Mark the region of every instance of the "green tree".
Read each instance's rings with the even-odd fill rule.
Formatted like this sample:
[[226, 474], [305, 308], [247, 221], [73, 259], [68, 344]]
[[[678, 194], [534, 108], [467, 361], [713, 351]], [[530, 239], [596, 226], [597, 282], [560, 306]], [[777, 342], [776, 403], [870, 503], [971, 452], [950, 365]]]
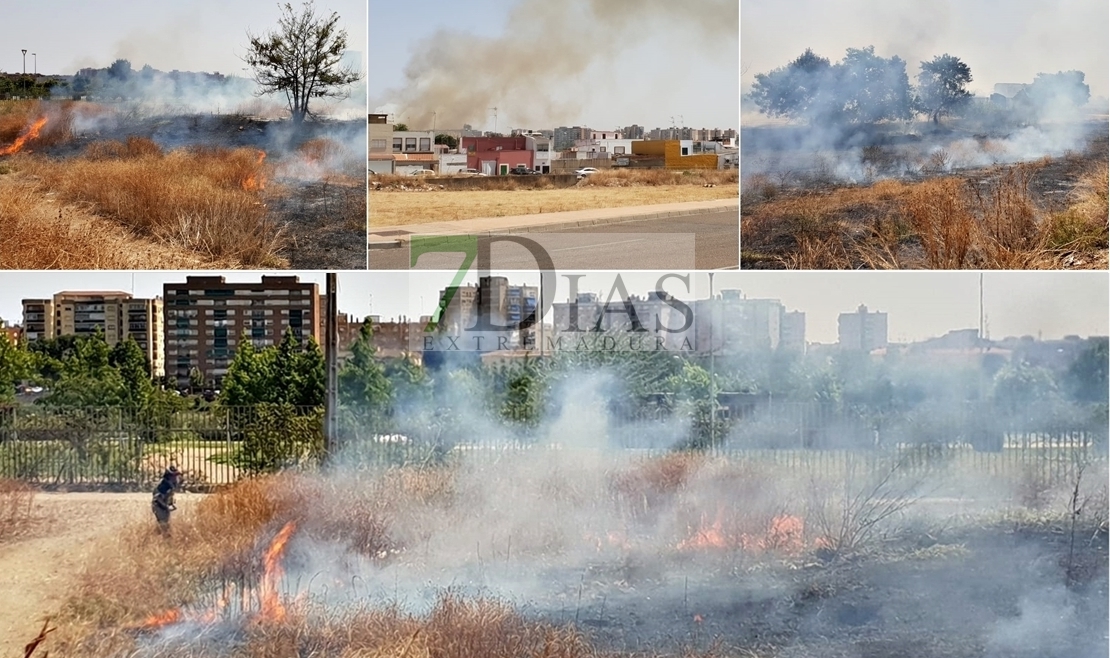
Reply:
[[147, 403], [154, 389], [147, 359], [141, 348], [133, 338], [129, 337], [125, 340], [118, 342], [109, 353], [109, 364], [117, 370], [124, 384], [125, 405], [134, 408], [141, 408]]
[[27, 351], [12, 341], [6, 333], [0, 333], [0, 403], [9, 402], [14, 399], [16, 386], [21, 381], [28, 377], [30, 371], [31, 359]]
[[912, 118], [913, 99], [905, 62], [898, 57], [884, 58], [875, 54], [873, 45], [862, 49], [849, 48], [843, 60], [835, 64], [809, 50], [787, 65], [756, 77], [750, 97], [764, 114], [804, 120], [817, 124], [870, 123], [888, 120]]
[[921, 71], [918, 75], [918, 101], [921, 109], [931, 115], [934, 124], [939, 123], [939, 117], [943, 114], [951, 114], [970, 101], [971, 95], [966, 86], [972, 81], [971, 68], [959, 58], [946, 54], [935, 56], [931, 61], [921, 63]]
[[273, 388], [275, 378], [273, 373], [274, 365], [273, 351], [268, 349], [257, 350], [249, 336], [244, 334], [232, 360], [229, 364], [228, 371], [223, 379], [220, 395], [221, 404], [232, 406], [248, 406], [260, 403], [274, 401], [278, 394]]
[[345, 410], [362, 426], [372, 430], [380, 426], [389, 415], [393, 397], [392, 386], [383, 366], [377, 359], [374, 345], [371, 319], [367, 318], [360, 328], [359, 334], [352, 346], [352, 353], [338, 373], [338, 398]]
[[284, 93], [294, 124], [301, 124], [310, 114], [310, 101], [321, 98], [344, 99], [349, 96], [349, 85], [359, 80], [362, 75], [341, 63], [348, 43], [347, 31], [338, 27], [340, 16], [334, 12], [329, 16], [318, 15], [311, 0], [297, 13], [289, 3], [281, 5], [283, 11], [278, 23], [278, 29], [258, 36], [248, 33], [248, 53], [244, 61], [254, 69], [254, 79], [259, 84], [261, 94]]
[[844, 59], [837, 67], [836, 86], [846, 121], [857, 123], [872, 123], [887, 120], [903, 120], [913, 118], [913, 99], [905, 61], [898, 57], [884, 58], [875, 54], [873, 45], [862, 49], [849, 48]]
[[457, 149], [458, 145], [458, 139], [450, 135], [444, 134], [439, 134], [435, 136], [435, 143], [445, 145], [452, 150]]
[[401, 132], [405, 132], [409, 130], [409, 127], [404, 123], [397, 123], [394, 127], [394, 131]]
[[1108, 367], [1110, 367], [1110, 346], [1107, 339], [1090, 339], [1090, 345], [1078, 355], [1068, 369], [1065, 378], [1070, 397], [1076, 401], [1106, 404], [1110, 398], [1110, 385], [1108, 385]]
[[785, 66], [763, 74], [756, 75], [751, 94], [752, 99], [761, 112], [770, 116], [807, 120], [813, 122], [824, 122], [834, 113], [835, 105], [833, 69], [830, 60], [819, 56], [808, 48], [803, 54]]

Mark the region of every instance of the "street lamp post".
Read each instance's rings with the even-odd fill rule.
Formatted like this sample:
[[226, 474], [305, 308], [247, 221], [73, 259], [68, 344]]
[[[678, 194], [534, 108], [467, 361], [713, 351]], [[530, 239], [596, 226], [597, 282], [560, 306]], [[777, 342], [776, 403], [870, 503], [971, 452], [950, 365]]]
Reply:
[[37, 77], [37, 53], [32, 53], [33, 59], [33, 67], [34, 73]]
[[23, 57], [23, 73], [25, 76], [26, 70], [25, 61], [26, 59], [27, 49], [21, 49], [21, 50]]

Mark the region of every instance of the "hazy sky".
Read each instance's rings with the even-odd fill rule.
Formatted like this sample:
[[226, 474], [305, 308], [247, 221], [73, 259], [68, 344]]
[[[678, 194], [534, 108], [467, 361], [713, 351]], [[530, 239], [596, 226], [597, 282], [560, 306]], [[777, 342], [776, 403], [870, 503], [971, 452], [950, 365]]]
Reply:
[[[72, 0], [37, 0], [33, 2], [6, 0], [0, 13], [5, 32], [3, 49], [0, 53], [0, 71], [21, 72], [24, 65], [20, 49], [27, 48], [27, 72], [33, 71], [32, 53], [37, 53], [38, 72], [48, 74], [73, 74], [81, 67], [105, 67], [118, 58], [128, 59], [136, 70], [146, 63], [159, 70], [217, 71], [224, 74], [245, 75], [243, 62], [248, 30], [258, 34], [275, 28], [281, 12], [278, 3], [270, 0], [242, 0], [234, 2], [211, 0], [190, 0], [143, 2], [124, 0], [98, 0], [94, 2], [76, 2]], [[348, 31], [349, 50], [365, 52], [366, 36], [366, 0], [317, 0], [315, 6], [319, 14], [339, 13], [341, 26]], [[293, 7], [299, 11], [301, 4], [293, 1]]]
[[846, 48], [874, 45], [877, 53], [885, 57], [896, 55], [907, 61], [907, 72], [914, 81], [922, 62], [944, 52], [959, 57], [972, 68], [972, 91], [989, 94], [998, 82], [1031, 82], [1037, 73], [1076, 69], [1084, 72], [1093, 97], [1108, 97], [1110, 4], [1103, 0], [938, 0], [927, 2], [891, 2], [887, 0], [842, 0], [834, 3], [820, 0], [742, 0], [741, 53], [742, 84], [746, 90], [756, 75], [786, 64], [809, 48], [833, 61], [843, 58]]
[[[372, 65], [368, 79], [372, 111], [392, 113], [415, 129], [431, 122], [434, 111], [438, 128], [458, 128], [464, 122], [483, 129], [494, 129], [493, 107], [498, 107], [497, 128], [551, 128], [561, 125], [581, 125], [610, 130], [635, 123], [649, 127], [669, 127], [673, 122], [700, 128], [738, 127], [738, 13], [736, 0], [574, 0], [425, 0], [416, 5], [385, 0], [369, 0]], [[410, 83], [405, 71], [410, 71], [419, 84]]]
[[[972, 272], [717, 272], [714, 277], [714, 290], [739, 289], [749, 298], [779, 298], [789, 310], [806, 311], [807, 338], [810, 342], [835, 343], [838, 314], [865, 304], [872, 310], [887, 312], [891, 341], [904, 342], [940, 335], [951, 329], [976, 328], [979, 322], [978, 291], [979, 274]], [[991, 272], [984, 274], [984, 303], [989, 334], [993, 338], [1040, 334], [1047, 339], [1069, 335], [1107, 335], [1110, 322], [1110, 280], [1104, 272]], [[441, 289], [451, 284], [455, 272], [348, 272], [339, 274], [339, 310], [361, 317], [372, 313], [388, 319], [406, 316], [414, 319], [433, 312]], [[163, 281], [184, 281], [184, 274], [171, 272], [0, 272], [0, 317], [14, 323], [21, 321], [21, 298], [49, 297], [63, 289], [133, 290], [137, 297], [161, 296]], [[685, 284], [672, 278], [662, 288], [680, 298], [706, 298], [710, 289], [706, 272], [693, 274], [688, 292]], [[592, 272], [579, 280], [579, 291], [599, 292], [606, 298], [615, 285], [616, 272]], [[663, 273], [635, 272], [619, 274], [632, 295], [654, 290]], [[506, 273], [512, 283], [538, 285], [539, 275], [535, 272]], [[561, 273], [554, 295], [544, 294], [560, 302], [568, 300], [569, 282]], [[229, 281], [258, 281], [262, 273], [212, 272], [226, 276]], [[318, 272], [300, 273], [302, 281], [316, 281], [324, 291], [325, 275]], [[463, 282], [476, 282], [477, 274], [471, 272]]]

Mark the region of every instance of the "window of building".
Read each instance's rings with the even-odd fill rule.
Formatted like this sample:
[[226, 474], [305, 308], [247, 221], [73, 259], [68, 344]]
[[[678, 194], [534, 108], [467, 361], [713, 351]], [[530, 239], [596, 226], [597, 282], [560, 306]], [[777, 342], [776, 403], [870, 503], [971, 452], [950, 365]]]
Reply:
[[419, 143], [421, 152], [431, 152], [431, 138], [420, 138]]
[[417, 138], [413, 137], [408, 137], [410, 138], [405, 138], [405, 152], [415, 152], [417, 149]]
[[399, 137], [393, 138], [392, 149], [394, 153], [400, 153], [402, 150], [403, 139]]
[[622, 146], [617, 146], [615, 147], [614, 148], [614, 154], [625, 154], [626, 152], [626, 147]]
[[371, 150], [385, 150], [387, 145], [386, 139], [371, 139], [370, 146]]

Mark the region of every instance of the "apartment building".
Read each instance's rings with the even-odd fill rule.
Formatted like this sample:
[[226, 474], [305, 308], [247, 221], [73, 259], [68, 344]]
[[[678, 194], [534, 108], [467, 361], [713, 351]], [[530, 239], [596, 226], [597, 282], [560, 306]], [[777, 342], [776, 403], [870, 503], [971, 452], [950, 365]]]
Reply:
[[119, 291], [61, 291], [49, 299], [22, 299], [25, 340], [51, 339], [62, 336], [90, 336], [99, 330], [110, 347], [131, 338], [139, 345], [151, 367], [152, 376], [161, 377], [165, 371], [162, 322], [163, 302], [160, 298], [146, 299], [133, 297], [130, 293]]
[[465, 339], [452, 344], [458, 349], [485, 351], [509, 349], [533, 349], [536, 345], [536, 326], [521, 327], [521, 323], [537, 312], [539, 291], [537, 286], [511, 285], [506, 277], [486, 276], [480, 278], [477, 286], [463, 286], [441, 290], [442, 315], [439, 325], [441, 334]]
[[887, 313], [869, 311], [865, 305], [860, 305], [855, 313], [843, 313], [838, 316], [838, 345], [843, 349], [868, 352], [873, 350], [888, 347]]
[[317, 283], [300, 282], [299, 276], [262, 276], [260, 282], [227, 282], [224, 276], [188, 276], [184, 283], [164, 283], [165, 313], [165, 347], [166, 375], [175, 379], [180, 388], [188, 386], [190, 375], [195, 369], [207, 381], [218, 387], [239, 344], [246, 339], [259, 348], [280, 343], [287, 328], [304, 341], [310, 339], [321, 342], [323, 321], [322, 304]]

